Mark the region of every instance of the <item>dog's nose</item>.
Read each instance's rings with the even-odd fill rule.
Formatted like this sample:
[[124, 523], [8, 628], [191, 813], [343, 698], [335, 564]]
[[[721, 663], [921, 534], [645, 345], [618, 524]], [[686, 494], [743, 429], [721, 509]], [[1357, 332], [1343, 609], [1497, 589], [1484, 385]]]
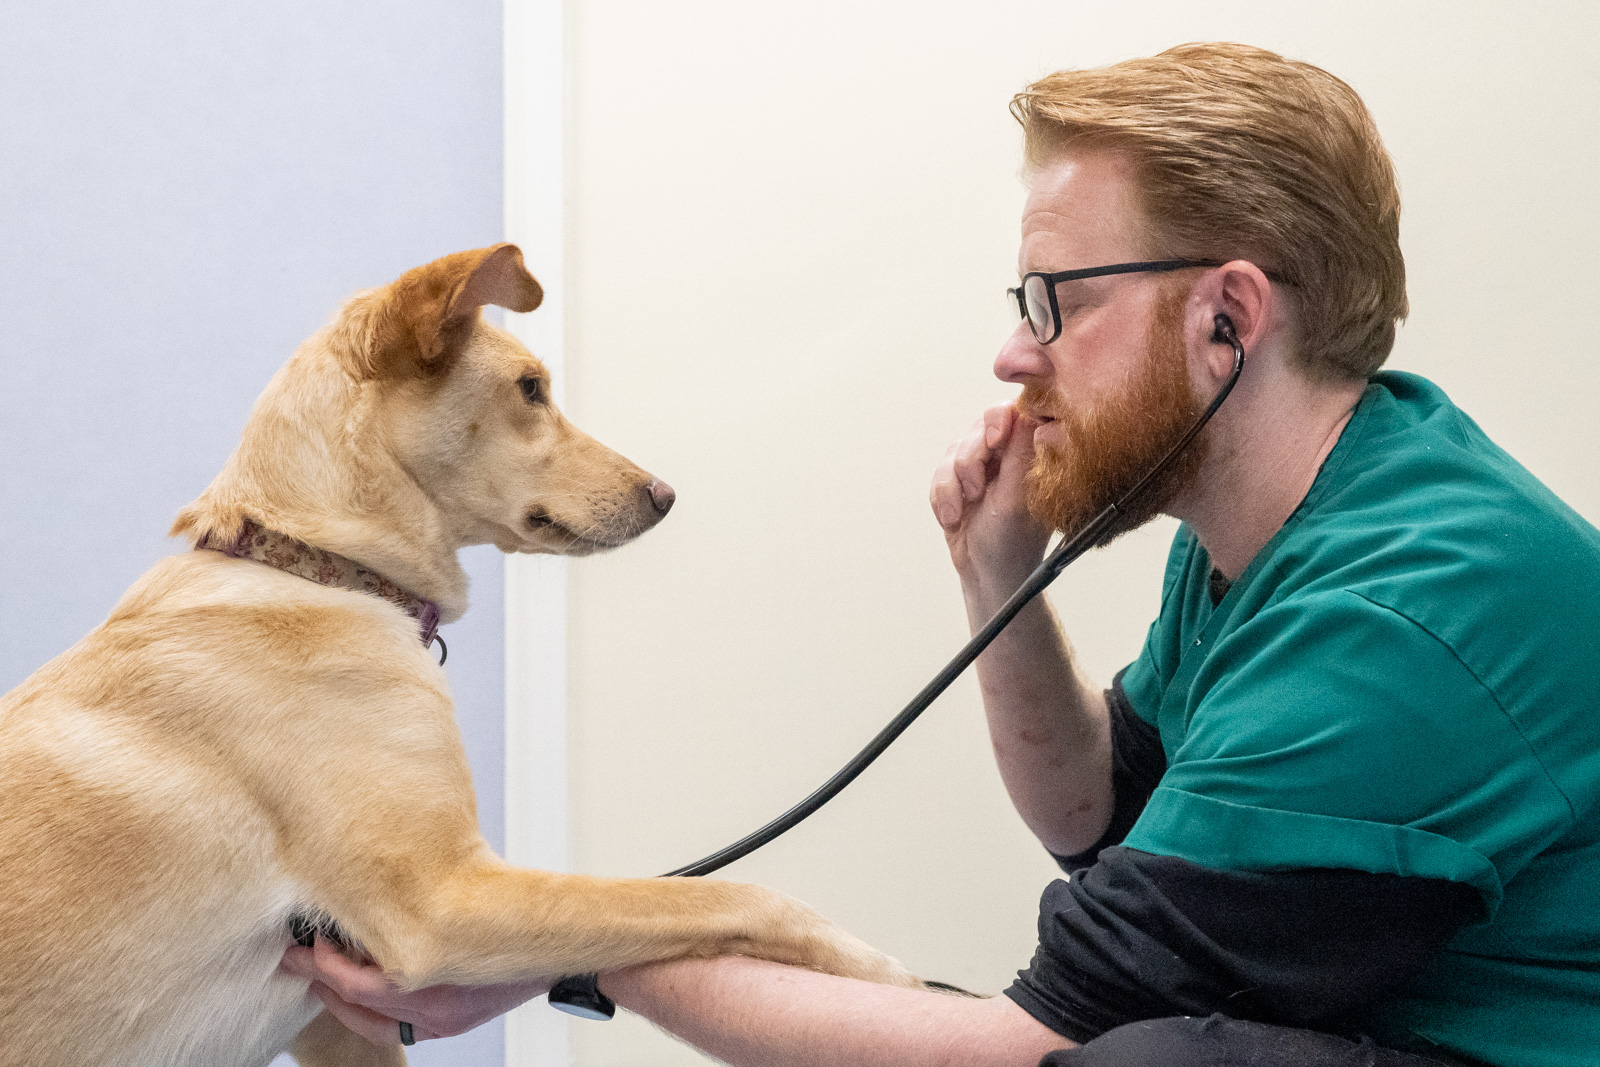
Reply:
[[675, 491], [666, 483], [658, 479], [653, 479], [646, 488], [656, 510], [663, 516], [671, 509], [676, 497]]

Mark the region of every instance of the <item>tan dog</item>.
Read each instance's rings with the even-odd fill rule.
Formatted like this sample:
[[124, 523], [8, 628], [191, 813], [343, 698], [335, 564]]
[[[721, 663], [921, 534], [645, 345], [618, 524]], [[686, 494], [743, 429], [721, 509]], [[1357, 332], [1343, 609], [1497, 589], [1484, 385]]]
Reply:
[[[682, 955], [746, 954], [875, 981], [915, 984], [901, 967], [789, 899], [757, 887], [697, 879], [611, 880], [510, 868], [479, 836], [470, 777], [443, 673], [421, 640], [418, 621], [389, 600], [218, 551], [194, 550], [163, 560], [142, 577], [101, 626], [0, 701], [0, 1064], [33, 1067], [261, 1066], [288, 1047], [305, 1067], [403, 1064], [400, 1050], [373, 1047], [337, 1023], [279, 963], [295, 920], [332, 921], [404, 985], [502, 982], [598, 970]], [[455, 551], [487, 541], [506, 551], [582, 554], [622, 544], [656, 523], [671, 503], [671, 490], [571, 426], [550, 403], [548, 372], [508, 334], [480, 320], [485, 303], [532, 311], [543, 295], [513, 245], [449, 255], [355, 298], [279, 372], [255, 407], [238, 450], [203, 496], [180, 513], [173, 530], [208, 546], [231, 547], [256, 526], [351, 561], [438, 608], [446, 622], [465, 611], [467, 583]]]

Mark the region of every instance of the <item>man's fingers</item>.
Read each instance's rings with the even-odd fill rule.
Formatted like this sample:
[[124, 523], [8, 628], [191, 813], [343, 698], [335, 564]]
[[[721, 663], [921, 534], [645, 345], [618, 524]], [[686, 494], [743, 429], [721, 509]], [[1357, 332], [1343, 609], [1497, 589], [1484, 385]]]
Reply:
[[996, 473], [998, 455], [1015, 449], [1019, 434], [1013, 431], [1019, 418], [1012, 403], [991, 405], [974, 423], [968, 433], [948, 448], [944, 459], [936, 470], [930, 492], [930, 504], [940, 524], [948, 531], [956, 530], [963, 522], [969, 506], [983, 500]]
[[382, 1011], [400, 1006], [405, 996], [376, 965], [358, 963], [343, 955], [327, 940], [319, 937], [311, 948], [291, 946], [285, 953], [281, 963], [285, 970], [321, 985], [343, 1001]]
[[971, 433], [957, 444], [954, 455], [954, 463], [965, 501], [976, 502], [983, 498], [996, 473], [994, 460], [1014, 442], [1013, 428], [1018, 418], [1014, 403], [1008, 403], [989, 406], [975, 423]]
[[[326, 939], [318, 938], [311, 949], [292, 946], [285, 952], [281, 965], [286, 971], [311, 980], [310, 990], [341, 1023], [373, 1044], [390, 1046], [399, 1044], [399, 1022], [391, 1017], [353, 1000], [382, 1004], [397, 992], [377, 966], [359, 964], [342, 955]], [[417, 1040], [438, 1036], [414, 1026], [414, 1035]]]
[[1002, 468], [1011, 467], [1016, 478], [1020, 479], [1033, 464], [1035, 457], [1033, 434], [1040, 424], [1036, 420], [1020, 415], [1013, 415], [1007, 441], [1002, 449]]
[[953, 451], [956, 446], [952, 446], [951, 452], [936, 470], [930, 492], [930, 505], [942, 527], [953, 528], [959, 525], [962, 513], [962, 493], [954, 471]]
[[[310, 988], [329, 1012], [348, 1028], [374, 1045], [391, 1046], [400, 1044], [399, 1026], [397, 1021], [366, 1008], [346, 1002], [332, 989], [320, 982], [313, 982]], [[424, 1036], [417, 1032], [416, 1037], [420, 1039]]]
[[313, 980], [317, 978], [316, 968], [312, 950], [292, 944], [286, 951], [281, 961], [282, 969], [297, 976]]
[[375, 965], [358, 963], [343, 955], [327, 940], [319, 937], [311, 950], [316, 971], [311, 977], [331, 988], [346, 1000], [382, 1007], [383, 1001], [398, 992], [382, 970]]
[[399, 988], [375, 965], [352, 962], [320, 938], [311, 949], [292, 946], [284, 953], [281, 966], [285, 971], [311, 980], [311, 989], [333, 1015], [354, 1032], [377, 1044], [398, 1044], [401, 1018], [411, 1023], [416, 1040], [452, 1036], [475, 1027], [548, 990], [553, 981], [548, 978], [481, 986], [439, 985], [407, 992]]
[[[956, 458], [967, 439], [963, 438], [955, 441], [948, 447], [944, 458], [936, 469], [930, 492], [930, 503], [941, 526], [951, 530], [960, 525], [964, 509], [963, 490], [955, 469]], [[975, 423], [973, 433], [978, 429]]]
[[1004, 450], [1015, 421], [1016, 411], [1014, 403], [1009, 403], [993, 405], [985, 411], [982, 419], [986, 446], [992, 450]]
[[960, 441], [952, 461], [955, 474], [960, 486], [962, 498], [969, 503], [981, 500], [989, 478], [989, 463], [992, 453], [985, 440], [986, 430], [984, 420], [980, 419], [971, 432]]

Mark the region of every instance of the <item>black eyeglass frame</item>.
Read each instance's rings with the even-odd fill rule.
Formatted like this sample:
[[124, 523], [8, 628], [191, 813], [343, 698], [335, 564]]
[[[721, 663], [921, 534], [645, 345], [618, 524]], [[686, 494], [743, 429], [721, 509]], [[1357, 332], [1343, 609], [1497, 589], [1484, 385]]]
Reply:
[[[1007, 294], [1015, 299], [1022, 319], [1027, 321], [1039, 345], [1049, 345], [1060, 336], [1062, 324], [1055, 287], [1061, 282], [1132, 273], [1164, 273], [1183, 269], [1220, 267], [1231, 261], [1214, 260], [1170, 259], [1166, 260], [1133, 262], [1055, 272], [1034, 271], [1023, 275], [1018, 287], [1007, 289]], [[1046, 285], [1052, 330], [1047, 338], [1041, 338], [1028, 313], [1026, 295], [1028, 280], [1035, 277], [1043, 279]], [[1271, 280], [1283, 284], [1294, 284], [1274, 271], [1263, 269], [1263, 273]]]

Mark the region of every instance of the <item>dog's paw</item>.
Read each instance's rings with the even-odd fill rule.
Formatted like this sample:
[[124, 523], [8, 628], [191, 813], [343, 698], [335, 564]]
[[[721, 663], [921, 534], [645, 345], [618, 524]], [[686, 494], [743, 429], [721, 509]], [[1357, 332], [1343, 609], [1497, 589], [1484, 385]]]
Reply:
[[760, 919], [751, 926], [756, 933], [738, 938], [734, 944], [724, 946], [722, 951], [768, 959], [824, 973], [882, 984], [913, 988], [925, 988], [922, 982], [898, 961], [880, 952], [793, 898], [760, 887], [744, 886], [739, 891], [753, 894]]
[[922, 982], [897, 960], [880, 952], [853, 935], [823, 920], [819, 931], [821, 944], [806, 965], [820, 971], [876, 983], [911, 988], [925, 988]]
[[882, 977], [874, 979], [882, 984], [894, 985], [907, 988], [924, 989], [929, 988], [925, 982], [913, 974], [899, 961], [893, 957], [883, 956], [886, 965]]

